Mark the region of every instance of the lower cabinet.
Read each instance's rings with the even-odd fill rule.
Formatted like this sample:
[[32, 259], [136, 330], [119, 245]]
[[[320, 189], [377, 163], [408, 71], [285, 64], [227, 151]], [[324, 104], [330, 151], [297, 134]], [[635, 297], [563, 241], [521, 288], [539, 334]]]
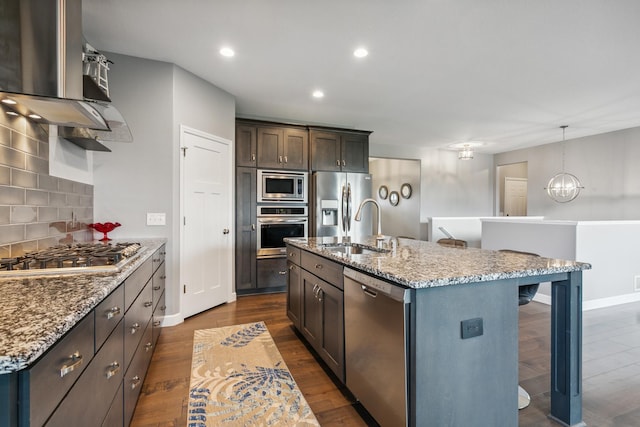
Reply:
[[[309, 254], [288, 245], [287, 250], [289, 256], [288, 260], [287, 301], [287, 315], [305, 339], [314, 349], [341, 382], [345, 382], [344, 341], [344, 302], [342, 276], [336, 273], [342, 270], [341, 264], [319, 257], [314, 263], [310, 263]], [[301, 267], [301, 264], [314, 267], [316, 273], [322, 271], [323, 279]], [[333, 284], [324, 279], [334, 279], [337, 283]], [[322, 268], [315, 269], [316, 265]]]
[[129, 425], [134, 412], [137, 401], [150, 360], [153, 351], [152, 334], [152, 327], [149, 322], [144, 330], [144, 334], [128, 368], [124, 377], [123, 388], [124, 386], [124, 415], [125, 425]]
[[286, 285], [287, 265], [287, 258], [266, 258], [266, 259], [257, 259], [257, 288], [264, 290], [265, 289], [269, 289], [274, 291], [279, 290], [281, 291], [285, 289]]

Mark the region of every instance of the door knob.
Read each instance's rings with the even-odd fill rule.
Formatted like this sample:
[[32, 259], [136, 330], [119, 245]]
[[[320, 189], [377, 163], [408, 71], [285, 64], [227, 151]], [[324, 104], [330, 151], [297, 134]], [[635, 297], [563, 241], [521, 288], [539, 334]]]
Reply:
[[230, 230], [228, 228], [224, 228], [223, 230], [223, 234], [229, 234]]

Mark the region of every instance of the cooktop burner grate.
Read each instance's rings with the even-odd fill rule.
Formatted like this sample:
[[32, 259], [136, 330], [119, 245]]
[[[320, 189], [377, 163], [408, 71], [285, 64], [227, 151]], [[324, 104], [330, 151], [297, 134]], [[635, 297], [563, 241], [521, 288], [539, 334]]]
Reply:
[[12, 273], [33, 274], [72, 272], [100, 272], [117, 271], [125, 265], [127, 261], [139, 251], [142, 246], [138, 243], [120, 242], [122, 243], [76, 243], [68, 245], [59, 245], [38, 251], [27, 253], [18, 257], [0, 259], [0, 274]]

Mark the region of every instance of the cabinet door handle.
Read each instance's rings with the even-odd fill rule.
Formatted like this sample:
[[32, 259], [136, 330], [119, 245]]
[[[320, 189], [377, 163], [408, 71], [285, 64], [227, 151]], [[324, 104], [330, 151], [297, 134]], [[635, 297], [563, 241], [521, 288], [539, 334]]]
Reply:
[[131, 327], [130, 331], [132, 335], [136, 333], [140, 327], [141, 326], [137, 323], [134, 323]]
[[153, 324], [154, 327], [159, 327], [161, 325], [161, 321], [157, 320], [158, 321], [154, 321]]
[[284, 156], [284, 163], [288, 163], [288, 159], [287, 156]]
[[322, 269], [323, 267], [323, 265], [321, 264], [315, 264], [315, 268], [318, 269]]
[[230, 230], [228, 228], [224, 228], [223, 230], [223, 234], [225, 235], [229, 234]]
[[291, 271], [295, 270], [295, 266], [293, 265], [292, 264], [289, 268], [290, 272]]
[[120, 365], [117, 361], [113, 361], [109, 366], [106, 373], [106, 378], [109, 379], [116, 375], [120, 370], [121, 369]]
[[115, 306], [108, 310], [106, 315], [107, 319], [111, 319], [121, 313], [121, 309], [119, 307]]
[[289, 253], [290, 258], [291, 257], [293, 257], [297, 254], [293, 252]]
[[152, 288], [154, 289], [152, 290], [157, 291], [161, 289], [161, 286], [159, 285]]
[[143, 304], [145, 308], [151, 307], [153, 304], [153, 302], [152, 301], [148, 301]]
[[346, 166], [346, 161], [344, 160], [342, 160], [342, 166]]
[[165, 256], [166, 255], [166, 251], [161, 251], [160, 254], [161, 256]]
[[319, 289], [318, 292], [318, 301], [321, 302], [323, 301], [323, 295], [324, 293], [322, 289]]
[[139, 385], [140, 381], [140, 377], [136, 375], [131, 380], [131, 388], [132, 390], [136, 388]]
[[73, 371], [77, 368], [82, 365], [83, 361], [83, 356], [77, 351], [68, 357], [71, 363], [63, 365], [60, 369], [60, 376], [61, 378]]
[[252, 231], [256, 231], [256, 226], [255, 224], [251, 224], [251, 229]]
[[149, 342], [145, 344], [145, 351], [148, 352], [153, 346], [151, 342]]
[[160, 310], [164, 312], [166, 309], [166, 305], [164, 305], [160, 307]]
[[336, 161], [337, 166], [340, 166], [340, 160], [339, 159], [337, 160]]
[[164, 275], [160, 276], [161, 281], [162, 280], [164, 280], [168, 277], [165, 275]]
[[250, 159], [252, 162], [256, 160], [256, 156], [255, 153], [252, 153], [250, 157]]

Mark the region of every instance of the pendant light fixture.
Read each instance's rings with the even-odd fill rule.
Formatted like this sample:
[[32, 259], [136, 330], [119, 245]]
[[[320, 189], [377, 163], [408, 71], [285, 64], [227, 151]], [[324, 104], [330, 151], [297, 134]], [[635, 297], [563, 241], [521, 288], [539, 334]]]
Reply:
[[474, 155], [474, 154], [473, 150], [469, 144], [465, 144], [462, 149], [458, 152], [458, 159], [461, 160], [469, 160], [473, 159]]
[[564, 203], [569, 202], [575, 199], [583, 188], [578, 178], [574, 175], [565, 172], [565, 131], [568, 125], [563, 125], [559, 127], [563, 129], [562, 150], [562, 172], [557, 174], [550, 179], [546, 188], [545, 188], [550, 198], [559, 203]]

